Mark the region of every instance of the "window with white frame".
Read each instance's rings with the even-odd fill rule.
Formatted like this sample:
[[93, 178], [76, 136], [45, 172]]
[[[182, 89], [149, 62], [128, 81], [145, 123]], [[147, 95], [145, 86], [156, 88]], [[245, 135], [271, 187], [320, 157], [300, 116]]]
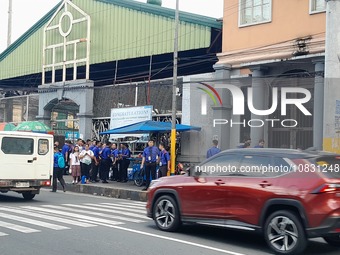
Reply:
[[239, 15], [240, 13], [239, 22], [240, 26], [250, 25], [260, 23], [269, 22], [271, 21], [272, 11], [271, 4], [272, 6], [272, 0], [240, 0], [240, 10]]
[[324, 0], [310, 0], [310, 13], [321, 12], [325, 11], [326, 7], [326, 1]]

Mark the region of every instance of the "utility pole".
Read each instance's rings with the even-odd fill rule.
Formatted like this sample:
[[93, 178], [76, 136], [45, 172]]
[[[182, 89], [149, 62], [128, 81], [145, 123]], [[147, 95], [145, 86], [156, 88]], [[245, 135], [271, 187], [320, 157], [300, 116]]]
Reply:
[[7, 44], [7, 48], [11, 43], [12, 27], [12, 0], [9, 0], [8, 17], [8, 27]]
[[172, 119], [171, 140], [171, 169], [170, 174], [173, 175], [175, 174], [176, 151], [176, 113], [177, 109], [176, 104], [177, 104], [176, 100], [177, 88], [177, 80], [178, 58], [178, 41], [179, 19], [179, 0], [176, 0], [175, 22], [175, 26], [174, 45], [174, 55], [173, 76], [173, 81], [172, 102]]
[[340, 0], [326, 0], [326, 26], [325, 61], [324, 84], [324, 113], [323, 120], [317, 120], [319, 121], [323, 121], [323, 150], [338, 153], [340, 153], [339, 135], [340, 131], [339, 127], [340, 123], [340, 111], [339, 107], [340, 103], [340, 93], [339, 89], [340, 71], [340, 40], [339, 36], [340, 32], [340, 28], [339, 24], [340, 20]]

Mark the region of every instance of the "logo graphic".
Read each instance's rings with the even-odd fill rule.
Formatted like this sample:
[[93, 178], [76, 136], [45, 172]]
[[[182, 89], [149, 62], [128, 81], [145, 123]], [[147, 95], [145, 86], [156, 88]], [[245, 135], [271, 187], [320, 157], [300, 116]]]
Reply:
[[287, 118], [283, 119], [279, 119], [276, 117], [272, 119], [265, 117], [273, 114], [276, 110], [280, 110], [281, 116], [285, 116], [289, 115], [287, 110], [289, 105], [293, 105], [298, 109], [306, 116], [310, 116], [312, 115], [304, 105], [311, 100], [311, 93], [308, 89], [299, 87], [275, 87], [271, 89], [271, 105], [268, 106], [268, 109], [258, 109], [255, 107], [253, 95], [253, 87], [248, 87], [246, 94], [238, 86], [229, 84], [217, 84], [213, 87], [205, 83], [200, 83], [204, 88], [201, 87], [197, 88], [205, 92], [201, 98], [201, 115], [207, 115], [207, 94], [211, 98], [215, 106], [222, 105], [222, 100], [215, 88], [228, 90], [232, 98], [232, 114], [241, 116], [245, 114], [245, 107], [247, 106], [249, 112], [253, 115], [259, 117], [248, 120], [240, 118], [237, 122], [232, 119], [213, 119], [213, 126], [222, 125], [230, 125], [230, 127], [237, 125], [253, 127], [263, 127], [267, 121], [273, 128], [275, 123], [280, 123], [282, 127], [289, 128], [298, 126], [297, 120]]
[[[216, 90], [210, 85], [201, 82], [200, 84], [207, 88], [198, 87], [198, 89], [203, 91], [206, 94], [202, 94], [201, 97], [201, 114], [203, 115], [207, 115], [207, 96], [209, 96], [212, 100], [213, 101], [215, 106], [219, 106], [218, 105], [219, 102], [220, 107], [221, 105], [222, 107], [223, 103], [220, 96]], [[218, 102], [217, 101], [218, 99]]]

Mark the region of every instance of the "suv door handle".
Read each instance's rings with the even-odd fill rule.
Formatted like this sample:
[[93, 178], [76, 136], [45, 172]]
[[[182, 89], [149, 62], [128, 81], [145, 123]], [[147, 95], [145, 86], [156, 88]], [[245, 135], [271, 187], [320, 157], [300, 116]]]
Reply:
[[222, 185], [226, 183], [222, 180], [216, 180], [215, 183], [217, 185]]
[[262, 188], [264, 188], [272, 185], [273, 184], [266, 182], [268, 181], [263, 181], [263, 182], [259, 184]]

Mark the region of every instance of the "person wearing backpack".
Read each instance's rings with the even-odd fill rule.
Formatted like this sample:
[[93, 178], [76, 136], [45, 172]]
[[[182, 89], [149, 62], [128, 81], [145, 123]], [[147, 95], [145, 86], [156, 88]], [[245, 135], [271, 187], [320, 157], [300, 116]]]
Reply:
[[54, 146], [54, 158], [53, 177], [52, 188], [52, 192], [56, 192], [57, 190], [57, 181], [58, 179], [63, 188], [63, 191], [66, 192], [66, 186], [65, 181], [63, 178], [63, 173], [65, 166], [65, 160], [62, 153], [60, 152], [57, 146]]

